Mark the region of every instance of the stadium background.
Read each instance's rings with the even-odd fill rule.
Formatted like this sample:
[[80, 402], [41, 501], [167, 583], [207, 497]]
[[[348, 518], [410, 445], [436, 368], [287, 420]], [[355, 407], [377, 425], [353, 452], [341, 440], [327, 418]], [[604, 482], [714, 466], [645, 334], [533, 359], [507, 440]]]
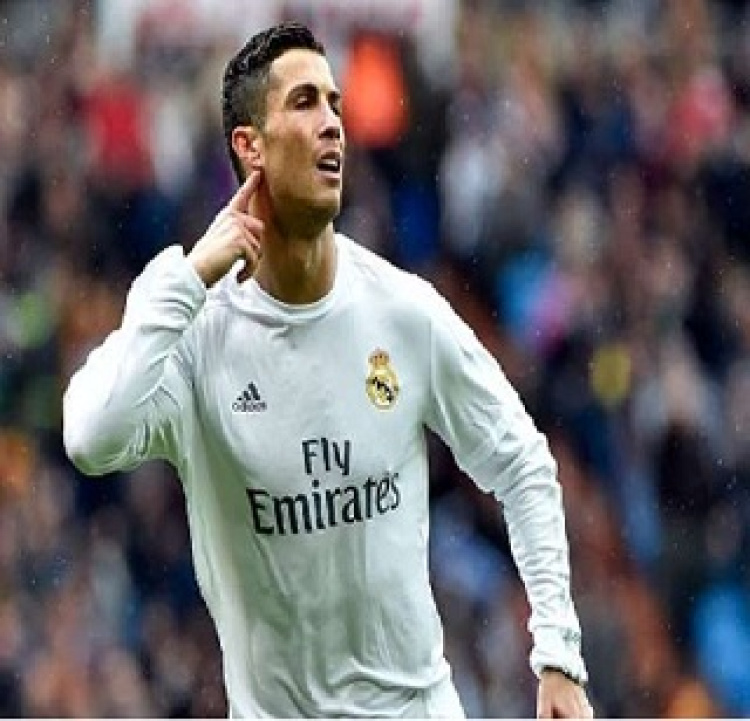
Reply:
[[[595, 707], [599, 716], [750, 716], [750, 504], [750, 10], [745, 3], [702, 0], [463, 0], [242, 2], [238, 0], [5, 0], [0, 9], [0, 716], [222, 716], [225, 712], [216, 639], [195, 588], [180, 487], [169, 467], [157, 463], [101, 482], [81, 478], [64, 458], [60, 436], [60, 395], [71, 372], [118, 319], [128, 284], [153, 254], [169, 243], [192, 244], [233, 189], [217, 112], [222, 65], [251, 32], [282, 16], [307, 20], [322, 37], [344, 91], [349, 143], [345, 206], [338, 226], [380, 252], [435, 282], [499, 359], [553, 445], [565, 491], [574, 578]], [[527, 665], [526, 602], [512, 567], [495, 503], [475, 490], [437, 442], [433, 449], [433, 567], [435, 586], [446, 623], [446, 649], [469, 715], [531, 716], [535, 684]]]

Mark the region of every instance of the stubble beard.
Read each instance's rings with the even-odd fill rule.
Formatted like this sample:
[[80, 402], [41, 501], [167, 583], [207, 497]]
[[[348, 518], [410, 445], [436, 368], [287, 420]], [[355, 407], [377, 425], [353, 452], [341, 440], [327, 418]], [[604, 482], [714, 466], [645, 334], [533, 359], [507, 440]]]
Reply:
[[339, 215], [341, 208], [341, 196], [340, 191], [336, 199], [312, 201], [308, 198], [300, 198], [280, 200], [279, 205], [275, 204], [274, 213], [277, 225], [284, 235], [290, 237], [316, 239]]

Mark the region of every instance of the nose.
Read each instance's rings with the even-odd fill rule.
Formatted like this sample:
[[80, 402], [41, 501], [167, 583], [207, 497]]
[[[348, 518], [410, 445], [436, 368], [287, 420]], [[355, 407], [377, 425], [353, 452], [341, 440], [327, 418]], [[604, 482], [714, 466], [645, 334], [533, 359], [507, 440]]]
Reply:
[[342, 134], [342, 130], [340, 121], [338, 125], [332, 124], [327, 124], [321, 132], [321, 138], [328, 140], [341, 140]]
[[320, 134], [321, 138], [332, 140], [341, 140], [343, 134], [343, 130], [341, 118], [330, 105], [326, 104], [324, 113], [325, 115], [322, 128]]

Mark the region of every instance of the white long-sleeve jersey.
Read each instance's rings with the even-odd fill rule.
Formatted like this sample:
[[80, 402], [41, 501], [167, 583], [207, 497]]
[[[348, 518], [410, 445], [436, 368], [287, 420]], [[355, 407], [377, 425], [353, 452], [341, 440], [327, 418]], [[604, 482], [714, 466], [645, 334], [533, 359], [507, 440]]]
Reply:
[[159, 253], [132, 285], [122, 322], [73, 377], [64, 397], [64, 439], [69, 456], [84, 473], [101, 474], [132, 467], [150, 458], [167, 458], [177, 469], [184, 488], [196, 577], [220, 638], [230, 716], [429, 716], [462, 714], [443, 653], [442, 630], [428, 578], [428, 475], [425, 428], [431, 428], [448, 444], [461, 468], [502, 502], [514, 556], [531, 604], [532, 669], [556, 665], [583, 680], [586, 673], [579, 649], [579, 625], [570, 595], [568, 550], [556, 467], [547, 445], [493, 357], [433, 287], [338, 234], [336, 276], [329, 295], [304, 307], [284, 304], [265, 294], [253, 279], [239, 285], [232, 273], [208, 292], [178, 246]]

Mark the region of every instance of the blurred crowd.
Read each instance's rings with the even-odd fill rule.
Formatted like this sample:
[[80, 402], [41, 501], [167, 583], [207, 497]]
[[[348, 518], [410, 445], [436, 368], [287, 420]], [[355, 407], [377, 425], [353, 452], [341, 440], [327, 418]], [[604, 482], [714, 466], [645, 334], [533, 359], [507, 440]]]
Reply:
[[[553, 447], [564, 491], [576, 599], [590, 675], [589, 691], [598, 716], [750, 716], [750, 12], [745, 2], [698, 0], [456, 0], [444, 3], [449, 41], [412, 33], [403, 14], [378, 16], [375, 3], [283, 2], [264, 3], [268, 21], [294, 15], [321, 33], [342, 87], [349, 144], [344, 208], [337, 227], [399, 264], [432, 280], [497, 357]], [[139, 3], [128, 48], [109, 53], [107, 42], [125, 37], [124, 25], [102, 30], [105, 3], [91, 0], [0, 0], [0, 716], [225, 716], [218, 643], [194, 582], [181, 488], [171, 468], [158, 462], [102, 480], [83, 479], [65, 458], [60, 435], [60, 396], [72, 371], [119, 321], [129, 283], [155, 253], [173, 242], [190, 248], [234, 188], [219, 120], [219, 82], [225, 61], [257, 27], [237, 14], [234, 36], [191, 24], [188, 1]], [[446, 628], [446, 649], [468, 715], [517, 718], [534, 714], [535, 681], [528, 667], [528, 606], [512, 563], [498, 506], [459, 472], [446, 449], [433, 438], [432, 559], [434, 584]], [[425, 3], [403, 2], [415, 22]]]

